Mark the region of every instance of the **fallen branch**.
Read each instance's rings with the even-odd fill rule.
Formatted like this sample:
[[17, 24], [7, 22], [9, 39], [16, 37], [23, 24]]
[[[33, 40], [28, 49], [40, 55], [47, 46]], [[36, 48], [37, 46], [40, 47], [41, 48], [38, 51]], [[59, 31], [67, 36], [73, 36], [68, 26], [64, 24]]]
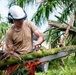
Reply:
[[[31, 53], [25, 54], [23, 57], [22, 55], [22, 59], [26, 62], [30, 61], [28, 60], [33, 60], [37, 58], [41, 58], [45, 56], [52, 55], [61, 51], [68, 51], [69, 53], [76, 52], [76, 45], [72, 46], [68, 46], [59, 48], [54, 48], [50, 50], [46, 49], [45, 50], [42, 46], [39, 51]], [[8, 67], [15, 64], [19, 63], [21, 61], [17, 58], [11, 58], [11, 59], [0, 61], [0, 70], [6, 69]]]
[[[48, 25], [52, 26], [53, 27], [59, 28], [59, 30], [64, 31], [65, 31], [68, 25], [64, 24], [58, 23], [52, 21], [48, 21]], [[76, 28], [71, 26], [70, 30], [69, 31], [76, 34]]]

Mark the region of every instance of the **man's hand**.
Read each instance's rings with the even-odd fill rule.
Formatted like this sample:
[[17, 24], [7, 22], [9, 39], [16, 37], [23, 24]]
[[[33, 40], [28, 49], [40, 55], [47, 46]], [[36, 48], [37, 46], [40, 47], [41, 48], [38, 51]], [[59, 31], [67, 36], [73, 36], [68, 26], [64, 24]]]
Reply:
[[14, 53], [14, 51], [13, 50], [9, 50], [8, 53], [13, 55]]
[[34, 52], [39, 50], [41, 46], [41, 44], [36, 44], [33, 48], [33, 50]]
[[9, 45], [7, 46], [8, 50], [7, 51], [9, 54], [13, 54], [14, 53], [13, 49], [13, 45]]

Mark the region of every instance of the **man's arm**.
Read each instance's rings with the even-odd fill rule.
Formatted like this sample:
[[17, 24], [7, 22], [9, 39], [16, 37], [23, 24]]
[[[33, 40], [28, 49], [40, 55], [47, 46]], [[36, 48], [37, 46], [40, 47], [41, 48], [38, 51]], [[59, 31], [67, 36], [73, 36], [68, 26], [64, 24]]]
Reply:
[[40, 46], [41, 48], [41, 44], [44, 40], [44, 39], [42, 35], [39, 31], [40, 30], [36, 30], [34, 33], [37, 38], [38, 38], [34, 44], [33, 50], [35, 51], [39, 50]]
[[41, 44], [44, 40], [43, 36], [42, 35], [35, 24], [33, 22], [29, 22], [29, 25], [35, 35], [38, 39], [36, 42], [36, 44]]
[[13, 43], [12, 38], [10, 32], [7, 32], [6, 35], [5, 39], [6, 37], [6, 50], [7, 52], [12, 54], [13, 52]]
[[35, 30], [34, 35], [35, 33], [35, 35], [38, 39], [35, 44], [41, 44], [44, 40], [43, 36], [42, 35], [39, 30]]
[[35, 45], [33, 49], [38, 48], [39, 48], [41, 44], [44, 40], [44, 39], [42, 35], [38, 29], [36, 25], [35, 27], [35, 24], [33, 22], [29, 22], [29, 25], [31, 29], [34, 34], [38, 39], [37, 40], [34, 44]]

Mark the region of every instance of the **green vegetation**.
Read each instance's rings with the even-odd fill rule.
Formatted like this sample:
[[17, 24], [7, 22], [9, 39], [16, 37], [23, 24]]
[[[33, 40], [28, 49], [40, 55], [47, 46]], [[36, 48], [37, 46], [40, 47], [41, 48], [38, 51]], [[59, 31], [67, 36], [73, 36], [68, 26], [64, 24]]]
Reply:
[[69, 56], [65, 58], [64, 61], [64, 66], [61, 66], [59, 60], [59, 59], [54, 60], [50, 61], [49, 68], [47, 72], [46, 73], [44, 72], [36, 72], [36, 74], [34, 75], [76, 75], [76, 60], [74, 56], [70, 57], [72, 56]]

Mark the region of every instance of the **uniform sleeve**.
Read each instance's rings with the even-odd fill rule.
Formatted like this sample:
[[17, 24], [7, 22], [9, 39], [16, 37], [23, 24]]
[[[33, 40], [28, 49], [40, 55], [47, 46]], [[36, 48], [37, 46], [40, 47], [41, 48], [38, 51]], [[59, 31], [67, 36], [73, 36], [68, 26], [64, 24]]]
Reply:
[[6, 42], [6, 46], [11, 45], [13, 45], [12, 35], [13, 34], [8, 31], [6, 34], [6, 38], [5, 36], [6, 40], [5, 39]]
[[37, 26], [32, 22], [29, 22], [29, 24], [33, 32], [35, 32], [37, 30]]

